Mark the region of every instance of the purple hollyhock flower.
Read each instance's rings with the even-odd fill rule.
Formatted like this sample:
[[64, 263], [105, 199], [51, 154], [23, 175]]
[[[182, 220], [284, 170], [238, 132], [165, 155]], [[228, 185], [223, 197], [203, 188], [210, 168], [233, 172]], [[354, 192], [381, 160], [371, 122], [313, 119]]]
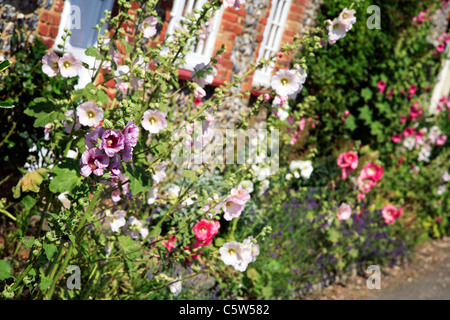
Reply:
[[88, 177], [92, 173], [98, 176], [103, 175], [105, 168], [107, 168], [109, 164], [109, 158], [104, 154], [98, 148], [94, 147], [85, 151], [84, 151], [78, 164], [81, 166], [81, 175]]
[[85, 141], [85, 146], [89, 149], [93, 148], [98, 146], [98, 138], [101, 138], [106, 129], [103, 127], [99, 126], [89, 132], [85, 135], [86, 140]]
[[112, 157], [118, 152], [124, 149], [125, 145], [125, 138], [121, 131], [118, 129], [109, 129], [104, 132], [102, 136], [102, 140], [100, 145], [100, 149], [104, 150], [106, 154], [110, 157]]
[[121, 165], [120, 159], [121, 159], [119, 154], [115, 154], [113, 157], [113, 159], [110, 166], [112, 174], [118, 176], [121, 174], [120, 167], [120, 163]]
[[129, 145], [132, 147], [136, 146], [138, 140], [139, 132], [139, 127], [135, 125], [136, 124], [132, 121], [129, 121], [123, 131], [123, 134], [125, 138], [125, 144]]

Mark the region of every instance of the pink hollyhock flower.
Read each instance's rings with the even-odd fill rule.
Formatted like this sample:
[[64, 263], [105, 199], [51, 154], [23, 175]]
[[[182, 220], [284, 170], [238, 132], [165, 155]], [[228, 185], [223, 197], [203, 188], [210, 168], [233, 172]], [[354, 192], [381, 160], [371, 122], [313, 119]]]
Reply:
[[419, 119], [423, 116], [424, 112], [424, 108], [417, 109], [417, 108], [419, 104], [417, 101], [411, 108], [409, 112], [411, 119], [415, 121]]
[[358, 164], [358, 156], [353, 151], [349, 151], [349, 152], [340, 154], [337, 159], [337, 164], [342, 170], [342, 179], [344, 180], [348, 177], [351, 172], [357, 168]]
[[306, 122], [306, 119], [305, 118], [301, 118], [299, 125], [299, 130], [302, 131], [304, 130]]
[[361, 173], [361, 176], [362, 174], [364, 178], [370, 178], [374, 180], [374, 182], [378, 182], [382, 177], [384, 169], [384, 167], [383, 166], [379, 166], [373, 163], [368, 163], [363, 169]]
[[404, 115], [400, 115], [400, 120], [401, 124], [403, 124], [407, 121], [407, 117]]
[[112, 161], [110, 165], [111, 173], [114, 175], [118, 176], [121, 174], [120, 169], [121, 159], [120, 155], [116, 153], [112, 158]]
[[206, 92], [205, 91], [202, 87], [198, 86], [197, 86], [194, 91], [194, 94], [195, 98], [200, 99], [206, 96]]
[[359, 201], [361, 201], [365, 198], [365, 194], [361, 192], [359, 192], [358, 197]]
[[407, 137], [411, 135], [415, 134], [416, 130], [416, 129], [412, 127], [408, 127], [404, 129], [403, 134], [404, 137]]
[[402, 135], [399, 133], [395, 134], [394, 134], [392, 138], [392, 140], [394, 143], [398, 143], [402, 141]]
[[168, 250], [170, 253], [173, 248], [176, 248], [176, 244], [175, 243], [177, 242], [177, 238], [175, 236], [171, 236], [167, 241], [162, 241], [161, 244], [168, 249]]
[[78, 75], [79, 70], [82, 66], [82, 65], [81, 61], [76, 58], [73, 54], [67, 53], [60, 58], [58, 62], [61, 75], [66, 78], [75, 77]]
[[98, 126], [103, 119], [104, 113], [102, 108], [100, 108], [95, 104], [89, 101], [81, 104], [77, 107], [77, 111], [76, 112], [79, 119], [80, 124], [85, 126], [96, 127]]
[[349, 204], [348, 204], [345, 203], [340, 205], [339, 210], [337, 217], [338, 220], [348, 220], [351, 216], [352, 212], [351, 208]]
[[94, 147], [83, 152], [79, 164], [81, 167], [81, 175], [88, 177], [92, 173], [98, 176], [103, 175], [105, 168], [107, 168], [109, 164], [109, 159], [106, 155], [102, 153], [100, 149]]
[[409, 98], [412, 98], [416, 92], [417, 90], [417, 89], [416, 85], [412, 84], [411, 85], [408, 91], [409, 95]]
[[42, 61], [43, 65], [42, 66], [42, 71], [50, 77], [53, 77], [57, 75], [59, 71], [59, 57], [56, 53], [52, 52], [49, 52], [43, 56]]
[[199, 243], [200, 246], [205, 246], [201, 244], [203, 244], [210, 240], [217, 234], [220, 227], [220, 223], [218, 221], [214, 220], [215, 221], [210, 221], [206, 219], [202, 219], [201, 221], [196, 224], [193, 228], [194, 234], [195, 232], [196, 239]]
[[443, 136], [441, 136], [436, 139], [436, 145], [440, 146], [445, 144], [446, 140], [447, 140], [447, 136], [445, 135]]
[[268, 93], [265, 93], [263, 97], [264, 101], [269, 101], [271, 97], [270, 96]]
[[292, 137], [290, 141], [291, 146], [292, 145], [295, 145], [297, 143], [297, 139], [294, 137]]
[[393, 96], [394, 92], [394, 88], [392, 88], [386, 96], [389, 98], [391, 98]]
[[357, 182], [359, 190], [365, 193], [369, 193], [371, 189], [375, 187], [376, 183], [376, 182], [373, 178], [369, 177], [366, 177], [362, 174], [358, 177]]
[[339, 19], [341, 19], [346, 25], [346, 27], [345, 31], [347, 32], [351, 30], [354, 23], [356, 23], [355, 10], [349, 10], [346, 8], [345, 7], [341, 13], [340, 12]]
[[238, 218], [241, 214], [245, 206], [245, 204], [241, 204], [233, 201], [234, 200], [229, 200], [224, 203], [223, 207], [224, 213], [224, 219], [228, 221], [230, 221], [235, 218]]
[[126, 126], [122, 132], [125, 138], [124, 148], [122, 156], [123, 161], [128, 162], [132, 159], [133, 153], [133, 147], [136, 146], [138, 139], [139, 133], [139, 129], [133, 121], [129, 121]]
[[124, 149], [125, 145], [125, 138], [122, 132], [118, 129], [107, 129], [103, 134], [101, 138], [102, 140], [100, 145], [100, 149], [104, 150], [104, 151], [109, 157], [113, 157], [116, 153]]
[[238, 188], [231, 189], [231, 201], [235, 202], [236, 203], [244, 205], [246, 203], [250, 200], [250, 196], [247, 190], [242, 187], [243, 186], [238, 186]]
[[386, 223], [389, 224], [394, 224], [397, 219], [403, 214], [403, 207], [401, 207], [397, 210], [398, 209], [394, 206], [392, 205], [388, 205], [384, 207], [382, 211], [382, 215], [385, 220]]
[[445, 49], [445, 45], [444, 43], [440, 43], [436, 48], [436, 51], [439, 53], [443, 52]]
[[158, 22], [158, 20], [156, 17], [152, 16], [148, 17], [147, 17], [140, 26], [140, 29], [143, 30], [143, 37], [149, 39], [147, 38], [153, 37], [156, 33], [157, 31], [156, 26]]
[[378, 81], [377, 86], [378, 88], [380, 93], [384, 93], [384, 92], [386, 88], [386, 82], [384, 81]]
[[161, 111], [157, 110], [148, 110], [144, 112], [142, 123], [143, 128], [150, 132], [155, 134], [161, 132], [159, 131], [164, 131], [167, 126], [167, 122], [164, 115]]

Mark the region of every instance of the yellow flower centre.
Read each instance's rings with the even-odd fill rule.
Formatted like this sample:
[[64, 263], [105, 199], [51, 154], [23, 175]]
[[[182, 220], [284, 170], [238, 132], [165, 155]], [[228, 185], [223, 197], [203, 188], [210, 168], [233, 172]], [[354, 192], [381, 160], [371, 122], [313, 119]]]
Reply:
[[280, 80], [280, 81], [282, 85], [287, 85], [289, 83], [289, 79], [285, 77]]
[[91, 110], [90, 110], [86, 112], [87, 117], [90, 118], [94, 118], [95, 116], [95, 112]]
[[151, 125], [155, 124], [158, 120], [155, 116], [150, 116], [152, 117], [149, 117], [148, 121], [149, 121]]
[[202, 232], [206, 232], [206, 228], [205, 227], [201, 227], [200, 230]]
[[63, 64], [64, 68], [70, 68], [72, 66], [72, 62], [68, 60], [65, 60]]
[[342, 16], [343, 19], [347, 19], [348, 17], [349, 16], [347, 12], [344, 12]]
[[112, 145], [113, 143], [112, 139], [107, 139], [106, 143], [108, 147]]
[[228, 250], [228, 254], [231, 255], [235, 255], [236, 254], [236, 250], [233, 248], [229, 248]]
[[53, 67], [54, 69], [58, 69], [59, 68], [58, 61], [54, 61], [53, 63]]
[[97, 166], [93, 163], [89, 164], [89, 165], [93, 171], [94, 170], [97, 169]]

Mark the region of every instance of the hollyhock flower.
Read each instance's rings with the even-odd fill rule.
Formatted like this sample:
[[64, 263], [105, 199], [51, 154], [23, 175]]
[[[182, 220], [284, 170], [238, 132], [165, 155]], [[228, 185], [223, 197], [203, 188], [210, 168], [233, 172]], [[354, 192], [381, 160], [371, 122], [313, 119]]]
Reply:
[[154, 167], [155, 172], [152, 176], [153, 181], [157, 184], [159, 183], [167, 176], [165, 171], [168, 163], [164, 161], [159, 163]]
[[102, 135], [101, 139], [100, 149], [104, 150], [104, 151], [109, 157], [113, 157], [116, 153], [124, 149], [125, 143], [125, 138], [122, 132], [118, 129], [109, 129], [104, 131]]
[[441, 194], [445, 193], [446, 189], [446, 186], [444, 185], [442, 185], [438, 187], [437, 192], [438, 195], [443, 195]]
[[116, 83], [116, 87], [119, 91], [124, 92], [128, 90], [129, 84], [125, 81], [126, 77], [130, 72], [130, 68], [126, 65], [122, 65], [117, 67], [117, 68], [114, 72], [115, 77], [114, 79]]
[[424, 112], [424, 108], [417, 109], [418, 105], [419, 105], [417, 101], [411, 108], [409, 112], [411, 119], [415, 121], [419, 119], [423, 116]]
[[105, 212], [106, 216], [106, 222], [109, 226], [113, 232], [119, 232], [120, 228], [126, 225], [126, 221], [125, 216], [126, 216], [126, 212], [122, 210], [115, 211], [111, 216], [111, 212], [108, 210]]
[[301, 118], [299, 124], [299, 130], [302, 131], [304, 130], [306, 122], [306, 119], [305, 118]]
[[401, 124], [403, 124], [407, 121], [407, 117], [404, 115], [400, 115], [400, 120]]
[[164, 247], [168, 249], [168, 252], [171, 252], [173, 248], [176, 248], [177, 244], [176, 246], [177, 238], [175, 236], [171, 236], [167, 241], [162, 241], [161, 243]]
[[79, 70], [82, 66], [82, 65], [81, 61], [76, 58], [73, 54], [67, 53], [60, 58], [58, 62], [61, 75], [66, 78], [75, 77], [78, 75]]
[[415, 138], [412, 136], [408, 136], [403, 142], [403, 146], [409, 150], [411, 151], [414, 147], [416, 142]]
[[147, 39], [153, 37], [156, 33], [157, 31], [156, 26], [158, 22], [158, 21], [157, 17], [151, 16], [146, 18], [145, 18], [141, 25], [140, 24], [140, 29], [143, 30], [143, 37]]
[[101, 139], [102, 136], [106, 129], [104, 127], [100, 126], [95, 128], [89, 132], [85, 134], [85, 139], [86, 137], [85, 144], [86, 148], [91, 149], [89, 148], [98, 147], [99, 143], [99, 141], [97, 140]]
[[128, 162], [131, 160], [133, 153], [133, 147], [135, 147], [137, 143], [139, 135], [139, 127], [132, 121], [128, 121], [128, 122], [125, 128], [124, 128], [122, 132], [125, 139], [124, 142], [124, 150], [122, 155], [122, 159], [126, 162]]
[[363, 169], [362, 171], [362, 175], [365, 177], [371, 178], [376, 182], [377, 182], [381, 179], [383, 174], [384, 168], [383, 166], [378, 166], [377, 164], [373, 163], [368, 163]]
[[247, 192], [248, 193], [249, 193], [253, 192], [254, 188], [254, 186], [253, 182], [252, 182], [248, 180], [243, 180], [242, 182], [241, 180], [240, 187], [244, 188]]
[[445, 135], [443, 136], [441, 136], [436, 139], [436, 144], [437, 146], [441, 146], [444, 145], [447, 139], [447, 136]]
[[398, 134], [394, 134], [392, 138], [392, 140], [394, 143], [398, 143], [402, 141], [402, 136], [399, 132]]
[[342, 20], [346, 25], [346, 29], [345, 31], [347, 32], [351, 30], [354, 23], [356, 23], [355, 10], [349, 10], [346, 8], [345, 7], [341, 13], [340, 12], [339, 19]]
[[103, 119], [104, 113], [102, 108], [100, 108], [95, 104], [89, 101], [81, 104], [77, 107], [77, 115], [79, 119], [80, 124], [85, 126], [96, 127], [98, 126]]
[[237, 189], [231, 189], [231, 201], [235, 202], [236, 203], [243, 204], [247, 203], [250, 199], [250, 196], [247, 190], [240, 186], [239, 185]]
[[365, 198], [365, 194], [361, 192], [359, 192], [358, 197], [359, 201], [361, 201]]
[[231, 200], [226, 201], [223, 206], [224, 214], [224, 218], [225, 220], [230, 221], [235, 218], [238, 218], [241, 214], [244, 209], [245, 205], [245, 204], [238, 203], [230, 199]]
[[140, 235], [144, 240], [148, 235], [149, 233], [148, 228], [144, 227], [143, 223], [133, 216], [132, 216], [128, 218], [128, 219], [125, 226], [125, 234], [129, 235], [134, 241], [139, 238]]
[[[65, 112], [66, 120], [62, 121], [62, 123], [67, 133], [71, 133], [72, 131], [72, 129], [77, 130], [81, 128], [81, 125], [78, 119], [74, 114], [74, 111], [72, 110], [68, 110]], [[75, 121], [75, 125], [73, 125], [73, 121]], [[70, 123], [69, 121], [70, 118]]]
[[437, 139], [441, 134], [442, 133], [440, 129], [436, 126], [433, 126], [430, 130], [428, 137], [429, 142], [433, 144], [435, 144]]
[[386, 224], [394, 224], [397, 219], [403, 214], [403, 207], [401, 207], [397, 210], [398, 209], [394, 206], [392, 205], [388, 205], [384, 207], [382, 211], [382, 215], [385, 220]]
[[81, 175], [88, 177], [92, 173], [98, 176], [103, 175], [105, 168], [107, 168], [109, 164], [109, 157], [104, 154], [99, 149], [94, 147], [83, 152], [79, 164], [81, 167]]
[[182, 289], [182, 282], [178, 280], [178, 276], [174, 281], [169, 284], [169, 289], [172, 294], [176, 297], [181, 293]]
[[[128, 178], [124, 174], [119, 172], [116, 176], [112, 176], [110, 182], [109, 180], [109, 184], [115, 188], [116, 188], [111, 194], [111, 198], [114, 203], [119, 202], [121, 199], [121, 195], [127, 195], [129, 192], [129, 185]], [[120, 188], [117, 186], [121, 185], [121, 187]]]
[[167, 126], [167, 122], [165, 118], [165, 116], [161, 111], [157, 110], [148, 110], [144, 112], [142, 123], [143, 128], [152, 133], [156, 134], [160, 132], [165, 130]]
[[50, 53], [45, 54], [42, 59], [42, 71], [50, 77], [52, 77], [56, 76], [59, 72], [59, 57], [56, 53], [52, 52], [48, 52]]
[[411, 85], [408, 91], [409, 95], [410, 100], [414, 95], [416, 93], [417, 89], [416, 85], [412, 84]]
[[418, 161], [420, 161], [429, 162], [430, 160], [429, 158], [431, 154], [431, 146], [429, 145], [424, 145], [420, 150], [418, 156]]
[[412, 127], [408, 127], [404, 129], [403, 134], [403, 135], [405, 138], [411, 135], [415, 134], [416, 130], [416, 129]]
[[296, 92], [301, 86], [302, 88], [301, 79], [298, 73], [295, 69], [291, 70], [281, 69], [272, 77], [271, 84], [272, 87], [280, 97], [286, 97]]
[[391, 98], [393, 96], [394, 92], [394, 88], [392, 88], [386, 96], [388, 97], [386, 98]]
[[197, 223], [193, 228], [196, 238], [196, 240], [200, 242], [200, 244], [206, 242], [214, 237], [217, 233], [220, 227], [220, 223], [218, 221], [214, 220], [215, 221], [210, 221], [206, 219], [203, 219]]
[[384, 81], [378, 81], [377, 86], [378, 88], [380, 93], [383, 93], [385, 91], [386, 87], [386, 82]]
[[254, 237], [250, 236], [247, 238], [243, 240], [242, 246], [244, 251], [249, 251], [245, 254], [251, 256], [251, 261], [249, 262], [255, 262], [260, 252], [259, 246], [258, 244], [253, 242], [253, 238]]
[[442, 175], [442, 179], [445, 183], [446, 182], [450, 181], [450, 176], [449, 172], [445, 170], [446, 171], [443, 171]]
[[121, 161], [121, 156], [117, 153], [113, 155], [111, 164], [110, 165], [111, 173], [116, 176], [120, 175], [121, 173], [120, 169]]
[[342, 153], [340, 154], [337, 159], [337, 164], [342, 170], [342, 179], [344, 180], [349, 176], [351, 172], [357, 168], [358, 164], [358, 158], [357, 154], [352, 151], [348, 151], [350, 152]]
[[328, 29], [328, 41], [330, 44], [334, 44], [340, 39], [346, 36], [347, 30], [349, 28], [349, 24], [347, 23], [342, 19], [335, 19], [334, 21], [330, 22], [330, 24], [327, 29]]
[[205, 91], [202, 87], [198, 86], [197, 85], [194, 91], [194, 94], [195, 98], [200, 99], [206, 96], [206, 92]]
[[270, 184], [269, 180], [264, 180], [259, 187], [259, 190], [258, 195], [260, 195], [260, 196], [264, 194], [268, 189]]
[[212, 83], [214, 79], [215, 72], [213, 68], [210, 66], [203, 63], [202, 63], [195, 65], [194, 69], [191, 74], [192, 81], [196, 83], [201, 87], [203, 87]]
[[226, 243], [219, 249], [221, 256], [222, 261], [227, 265], [231, 265], [237, 270], [243, 272], [245, 271], [248, 265], [253, 259], [251, 252], [251, 247], [249, 251], [247, 246], [243, 246], [242, 244], [235, 241], [230, 242]]
[[351, 216], [352, 212], [351, 208], [349, 204], [344, 203], [340, 205], [338, 214], [337, 216], [338, 220], [348, 220]]
[[362, 175], [360, 175], [357, 180], [357, 182], [359, 190], [365, 193], [369, 193], [371, 189], [375, 187], [376, 183], [374, 179], [369, 177], [365, 177]]
[[150, 205], [154, 203], [155, 203], [156, 199], [157, 199], [157, 195], [158, 189], [157, 187], [152, 187], [151, 189], [150, 187], [149, 196], [147, 200], [147, 203]]
[[309, 179], [313, 169], [311, 162], [312, 161], [293, 160], [290, 165], [289, 168], [291, 172], [293, 172], [294, 177], [298, 179], [300, 176], [305, 179]]

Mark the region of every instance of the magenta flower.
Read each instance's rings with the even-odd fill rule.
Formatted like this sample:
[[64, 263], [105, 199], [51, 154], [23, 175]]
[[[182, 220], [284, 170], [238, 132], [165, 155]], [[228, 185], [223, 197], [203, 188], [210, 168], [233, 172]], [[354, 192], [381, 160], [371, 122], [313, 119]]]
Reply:
[[384, 81], [378, 81], [377, 86], [380, 92], [380, 93], [384, 93], [384, 92], [386, 88], [386, 82]]
[[105, 168], [107, 168], [109, 164], [109, 160], [107, 156], [101, 152], [98, 148], [94, 147], [83, 152], [82, 156], [78, 164], [81, 166], [81, 175], [88, 177], [92, 173], [98, 176], [103, 175]]
[[382, 211], [382, 215], [385, 220], [386, 223], [389, 224], [394, 224], [397, 219], [403, 214], [403, 207], [401, 207], [397, 210], [398, 209], [394, 206], [392, 205], [388, 205], [384, 207]]
[[342, 170], [342, 179], [344, 180], [349, 176], [351, 172], [357, 168], [358, 164], [358, 156], [353, 151], [349, 151], [349, 152], [340, 154], [337, 159], [337, 164]]
[[394, 134], [392, 138], [392, 140], [394, 143], [398, 143], [401, 142], [402, 138], [402, 134], [398, 133], [396, 134]]
[[121, 131], [118, 129], [107, 129], [103, 134], [101, 138], [102, 140], [100, 145], [100, 149], [104, 150], [106, 154], [110, 157], [114, 156], [116, 153], [124, 149], [125, 143], [125, 138]]

